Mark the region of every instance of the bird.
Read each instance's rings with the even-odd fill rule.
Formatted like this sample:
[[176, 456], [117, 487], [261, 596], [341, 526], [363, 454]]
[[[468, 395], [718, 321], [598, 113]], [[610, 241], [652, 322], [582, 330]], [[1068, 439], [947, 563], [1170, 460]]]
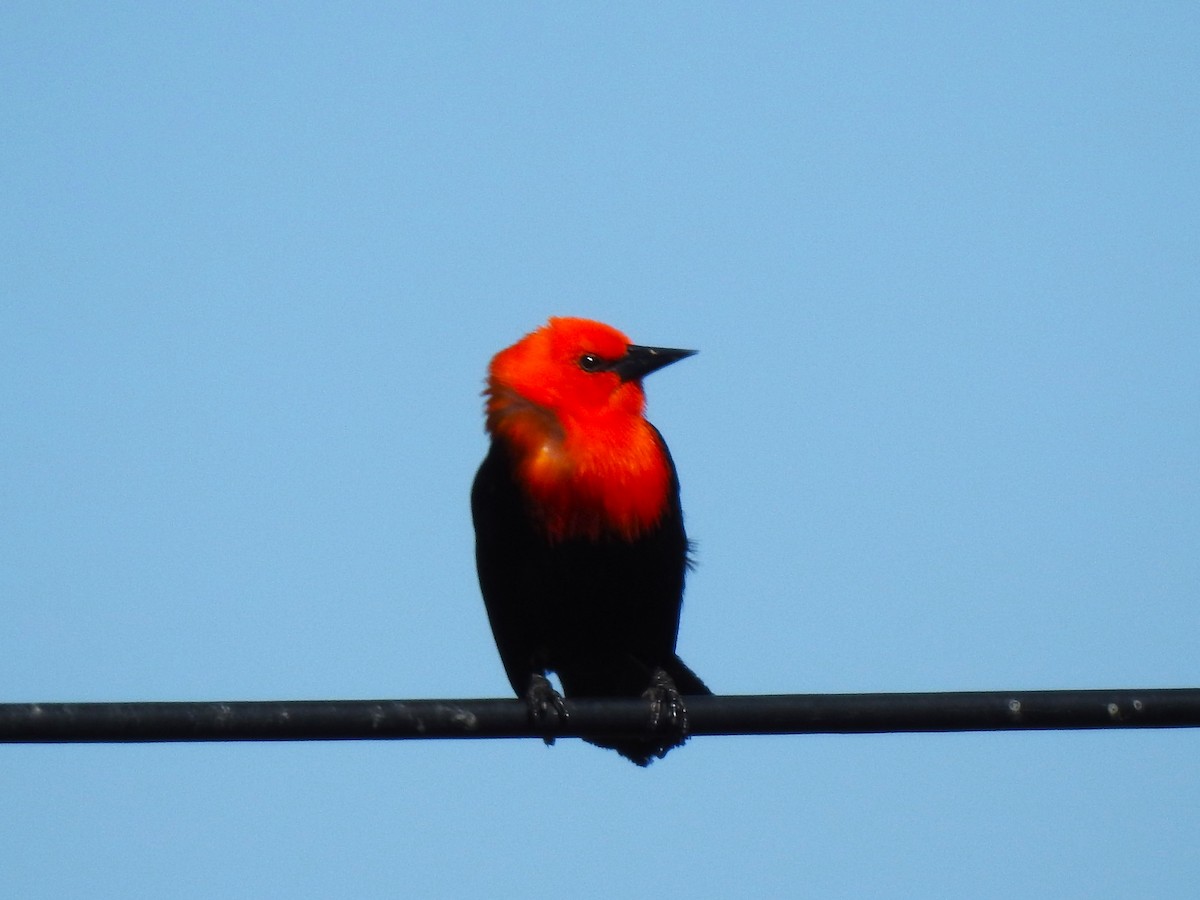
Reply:
[[[554, 317], [492, 358], [484, 392], [489, 449], [474, 479], [471, 495], [478, 579], [497, 649], [514, 692], [528, 703], [531, 717], [551, 744], [550, 723], [566, 720], [565, 698], [644, 697], [652, 701], [651, 733], [636, 738], [585, 738], [644, 767], [687, 739], [685, 697], [712, 693], [678, 656], [676, 648], [686, 573], [691, 566], [691, 547], [684, 528], [676, 466], [660, 433], [645, 417], [642, 378], [696, 351], [636, 345], [610, 325], [582, 318]], [[546, 674], [557, 675], [563, 694], [554, 690]]]

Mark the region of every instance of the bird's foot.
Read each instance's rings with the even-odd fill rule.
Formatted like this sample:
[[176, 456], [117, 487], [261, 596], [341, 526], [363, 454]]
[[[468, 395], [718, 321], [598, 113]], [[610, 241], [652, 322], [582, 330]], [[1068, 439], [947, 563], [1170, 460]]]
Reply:
[[536, 673], [531, 676], [530, 683], [524, 698], [529, 710], [529, 717], [534, 729], [541, 733], [544, 743], [551, 747], [555, 741], [556, 733], [561, 730], [568, 720], [568, 714], [563, 696], [556, 691], [550, 682], [543, 674]]
[[686, 741], [688, 734], [687, 715], [682, 696], [671, 678], [663, 669], [659, 668], [653, 674], [650, 687], [642, 693], [643, 698], [651, 701], [651, 730], [663, 735], [667, 740], [657, 748], [656, 756], [661, 759], [669, 750], [682, 745]]

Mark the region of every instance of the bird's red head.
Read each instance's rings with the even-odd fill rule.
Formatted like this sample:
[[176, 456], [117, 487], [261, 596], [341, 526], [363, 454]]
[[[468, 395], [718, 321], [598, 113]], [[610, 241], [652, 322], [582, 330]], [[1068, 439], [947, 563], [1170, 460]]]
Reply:
[[623, 381], [616, 372], [592, 370], [590, 360], [618, 360], [626, 354], [630, 341], [623, 333], [602, 323], [578, 318], [551, 318], [548, 324], [527, 335], [519, 342], [497, 354], [491, 362], [489, 383], [493, 390], [499, 386], [560, 415], [588, 414], [611, 409], [627, 415], [641, 415], [644, 405], [644, 397], [639, 380]]
[[643, 418], [644, 400], [641, 378], [694, 352], [633, 345], [623, 333], [603, 323], [577, 318], [553, 318], [493, 358], [488, 374], [487, 427], [494, 439], [505, 441], [517, 460], [518, 476], [545, 519], [548, 532], [555, 538], [582, 535], [595, 537], [606, 529], [631, 538], [653, 524], [661, 514], [669, 480], [669, 465], [653, 427]]

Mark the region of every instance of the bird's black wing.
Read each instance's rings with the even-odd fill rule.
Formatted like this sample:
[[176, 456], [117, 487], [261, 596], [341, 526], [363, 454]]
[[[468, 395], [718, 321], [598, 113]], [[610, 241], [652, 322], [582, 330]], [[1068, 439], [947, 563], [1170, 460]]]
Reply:
[[525, 695], [532, 674], [543, 674], [546, 669], [542, 648], [542, 627], [530, 593], [531, 581], [540, 556], [522, 492], [515, 480], [513, 460], [500, 442], [494, 440], [476, 475], [471, 492], [472, 515], [476, 536], [476, 565], [481, 591], [497, 647], [510, 682], [517, 695]]
[[644, 605], [648, 618], [648, 638], [654, 643], [648, 649], [654, 666], [664, 669], [682, 694], [707, 694], [711, 693], [701, 680], [682, 661], [675, 652], [683, 599], [686, 572], [690, 565], [691, 546], [684, 527], [678, 475], [673, 459], [661, 434], [654, 430], [670, 474], [666, 511], [656, 530], [647, 537], [645, 555], [647, 568]]

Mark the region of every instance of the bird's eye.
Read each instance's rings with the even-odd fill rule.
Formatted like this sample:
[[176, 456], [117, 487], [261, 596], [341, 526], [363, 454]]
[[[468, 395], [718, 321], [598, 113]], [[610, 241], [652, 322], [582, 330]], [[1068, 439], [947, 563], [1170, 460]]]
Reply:
[[585, 353], [579, 358], [578, 363], [581, 369], [587, 372], [595, 372], [600, 370], [603, 366], [603, 360], [595, 354], [589, 353]]

